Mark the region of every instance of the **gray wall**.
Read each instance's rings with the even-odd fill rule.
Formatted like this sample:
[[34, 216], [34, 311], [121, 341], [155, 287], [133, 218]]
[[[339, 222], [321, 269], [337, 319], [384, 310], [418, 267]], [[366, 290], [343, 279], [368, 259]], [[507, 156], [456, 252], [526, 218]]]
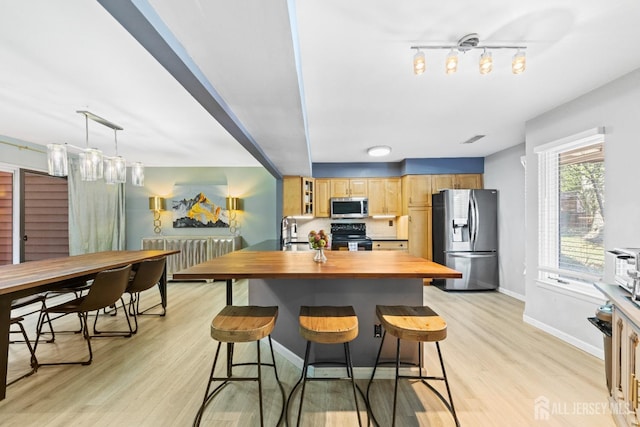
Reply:
[[[174, 185], [196, 186], [206, 188], [207, 185], [228, 185], [230, 195], [241, 198], [242, 211], [236, 215], [240, 225], [239, 232], [243, 239], [243, 247], [268, 239], [276, 239], [278, 228], [273, 225], [277, 223], [276, 214], [276, 181], [263, 167], [212, 167], [192, 168], [182, 167], [156, 168], [146, 167], [145, 172], [145, 187], [135, 187], [128, 183], [126, 189], [126, 217], [127, 249], [140, 249], [142, 237], [154, 236], [153, 225], [153, 214], [148, 208], [148, 197], [156, 195], [167, 198], [167, 209], [171, 209], [169, 200], [174, 195]], [[208, 235], [225, 236], [230, 234], [227, 228], [172, 229], [171, 210], [161, 213], [162, 235]]]
[[498, 206], [499, 242], [499, 255], [500, 291], [521, 300], [525, 299], [525, 278], [524, 274], [525, 266], [525, 170], [521, 163], [521, 157], [525, 155], [525, 143], [516, 146], [499, 152], [485, 158], [484, 187], [499, 190]]
[[538, 257], [538, 238], [537, 209], [538, 205], [537, 170], [537, 156], [533, 151], [536, 146], [600, 126], [606, 127], [605, 144], [605, 192], [606, 193], [604, 247], [640, 247], [640, 203], [636, 195], [637, 184], [640, 180], [640, 168], [637, 163], [640, 158], [640, 147], [638, 143], [640, 108], [640, 68], [526, 123], [526, 151], [527, 155], [526, 200], [527, 231], [526, 246], [527, 267], [525, 320], [595, 354], [602, 348], [602, 335], [584, 319], [592, 315], [601, 300], [587, 292], [583, 293], [567, 292], [543, 286], [535, 280]]

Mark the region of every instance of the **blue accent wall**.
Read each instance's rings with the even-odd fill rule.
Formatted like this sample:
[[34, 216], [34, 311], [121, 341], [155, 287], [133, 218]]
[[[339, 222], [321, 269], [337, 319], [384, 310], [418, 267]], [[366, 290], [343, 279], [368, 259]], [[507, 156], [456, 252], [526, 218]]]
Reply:
[[430, 174], [447, 174], [484, 173], [484, 157], [466, 157], [464, 158], [432, 158], [406, 159], [401, 162], [373, 163], [313, 163], [312, 168], [312, 177], [317, 178], [344, 177], [389, 177], [407, 175]]

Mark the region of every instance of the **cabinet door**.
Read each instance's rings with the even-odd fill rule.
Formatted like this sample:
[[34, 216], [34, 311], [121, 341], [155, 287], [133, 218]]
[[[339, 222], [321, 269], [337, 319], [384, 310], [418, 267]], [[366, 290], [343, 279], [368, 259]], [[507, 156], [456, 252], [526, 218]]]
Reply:
[[308, 178], [305, 177], [301, 178], [302, 184], [301, 188], [302, 194], [302, 205], [301, 209], [303, 215], [314, 215], [314, 204], [315, 200], [314, 187], [315, 180], [312, 178]]
[[368, 180], [365, 178], [358, 179], [349, 179], [349, 197], [367, 197], [368, 193]]
[[[401, 182], [400, 178], [389, 178], [385, 180], [385, 210], [386, 214], [398, 216], [402, 214], [401, 195]], [[371, 191], [369, 191], [370, 198], [371, 196]]]
[[640, 373], [639, 366], [639, 359], [640, 355], [638, 351], [639, 336], [639, 332], [636, 326], [629, 323], [627, 329], [627, 362], [628, 374], [626, 379], [628, 382], [627, 396], [628, 404], [628, 421], [629, 425], [636, 426], [640, 424], [640, 417], [638, 417], [640, 412], [639, 395], [640, 378], [637, 377]]
[[368, 188], [369, 200], [368, 204], [369, 210], [369, 215], [382, 215], [386, 214], [386, 206], [385, 202], [386, 196], [386, 180], [381, 178], [368, 179]]
[[302, 214], [302, 178], [298, 176], [285, 176], [283, 179], [283, 216], [293, 216]]
[[483, 185], [482, 174], [459, 174], [455, 176], [455, 188], [460, 189], [482, 189]]
[[431, 206], [432, 182], [432, 177], [429, 175], [405, 175], [402, 188], [404, 204], [409, 207]]
[[410, 208], [408, 211], [408, 225], [409, 253], [412, 255], [430, 260], [432, 259], [432, 245], [431, 220], [432, 208]]
[[331, 189], [331, 197], [349, 197], [349, 179], [330, 179]]
[[329, 202], [330, 194], [330, 179], [315, 179], [315, 196], [314, 217], [330, 217], [330, 206]]
[[455, 185], [455, 175], [445, 174], [447, 175], [432, 175], [432, 194], [436, 194], [440, 192], [440, 190], [447, 189], [452, 189], [456, 188]]

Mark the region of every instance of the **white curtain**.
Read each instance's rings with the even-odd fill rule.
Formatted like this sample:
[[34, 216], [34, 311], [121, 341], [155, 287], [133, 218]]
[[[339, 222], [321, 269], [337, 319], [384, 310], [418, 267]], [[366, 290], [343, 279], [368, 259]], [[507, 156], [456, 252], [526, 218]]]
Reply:
[[69, 196], [69, 251], [70, 255], [125, 249], [125, 184], [108, 185], [102, 180], [90, 182], [80, 180], [78, 159], [69, 158], [68, 186]]

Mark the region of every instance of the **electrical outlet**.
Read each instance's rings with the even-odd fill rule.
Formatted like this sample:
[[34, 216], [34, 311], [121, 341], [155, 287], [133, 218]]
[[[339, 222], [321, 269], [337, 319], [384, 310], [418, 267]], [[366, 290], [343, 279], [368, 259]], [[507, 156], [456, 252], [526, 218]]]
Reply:
[[382, 336], [382, 329], [381, 324], [374, 324], [374, 338], [381, 338]]
[[393, 225], [393, 220], [389, 220], [388, 224], [391, 228]]

